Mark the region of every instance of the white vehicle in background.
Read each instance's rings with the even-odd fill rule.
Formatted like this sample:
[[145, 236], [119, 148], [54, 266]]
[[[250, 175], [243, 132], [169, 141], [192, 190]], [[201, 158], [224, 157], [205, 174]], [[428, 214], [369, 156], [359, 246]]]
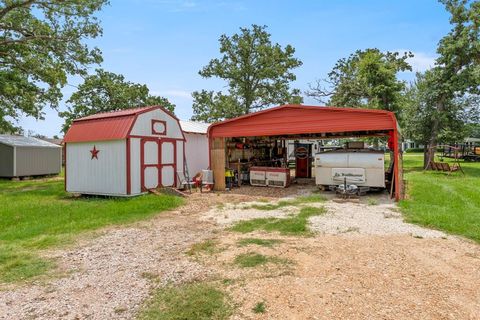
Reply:
[[368, 191], [382, 189], [386, 187], [385, 180], [385, 164], [384, 166], [385, 155], [383, 151], [379, 151], [368, 149], [338, 149], [340, 150], [327, 151], [315, 154], [315, 174], [316, 184], [323, 188], [338, 191], [338, 188], [341, 193], [356, 193], [360, 195], [364, 194]]

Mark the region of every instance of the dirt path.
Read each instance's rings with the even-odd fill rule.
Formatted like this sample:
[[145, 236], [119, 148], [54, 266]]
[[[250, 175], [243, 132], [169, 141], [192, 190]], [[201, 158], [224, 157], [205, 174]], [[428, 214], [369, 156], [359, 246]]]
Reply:
[[[228, 289], [234, 301], [240, 305], [233, 319], [480, 319], [480, 249], [477, 245], [454, 239], [421, 239], [410, 236], [373, 236], [356, 234], [326, 235], [303, 239], [283, 237], [275, 237], [285, 242], [273, 248], [266, 248], [257, 246], [237, 247], [235, 242], [242, 237], [231, 233], [222, 243], [225, 250], [208, 265], [233, 283]], [[287, 267], [270, 265], [246, 270], [233, 267], [231, 263], [237, 254], [252, 252], [291, 260], [293, 265]], [[259, 301], [266, 304], [266, 314], [256, 314], [251, 310]], [[269, 234], [257, 233], [256, 238], [272, 238]]]
[[[194, 194], [183, 208], [131, 226], [106, 229], [101, 236], [83, 241], [73, 249], [52, 252], [66, 276], [46, 281], [0, 290], [0, 319], [131, 319], [154, 286], [216, 277], [230, 280], [226, 288], [237, 308], [233, 319], [480, 319], [480, 246], [455, 237], [447, 237], [442, 233], [405, 224], [387, 202], [374, 207], [366, 204], [339, 204], [327, 201], [328, 215], [311, 219], [311, 227], [318, 232], [314, 237], [297, 237], [258, 232], [244, 235], [225, 231], [228, 222], [258, 217], [260, 213], [225, 204], [265, 199], [259, 196], [254, 197], [248, 194]], [[232, 263], [238, 254], [252, 252], [288, 259], [291, 263], [283, 265], [269, 264], [253, 268], [240, 269]], [[198, 260], [189, 258], [184, 252], [193, 244], [214, 237], [223, 250], [211, 256], [205, 256]], [[238, 246], [238, 240], [247, 237], [282, 239], [281, 243], [271, 248], [254, 245]], [[254, 314], [252, 308], [257, 302], [265, 302], [266, 313]], [[304, 194], [306, 190], [302, 186], [299, 193]], [[280, 209], [278, 216], [286, 215]], [[272, 216], [276, 212], [264, 211]]]

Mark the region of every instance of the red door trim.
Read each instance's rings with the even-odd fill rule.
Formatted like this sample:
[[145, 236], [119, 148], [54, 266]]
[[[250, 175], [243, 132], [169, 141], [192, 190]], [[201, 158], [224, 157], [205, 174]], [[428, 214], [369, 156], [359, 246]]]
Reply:
[[63, 150], [62, 149], [62, 154], [63, 158], [62, 159], [64, 162], [64, 190], [67, 191], [67, 143], [64, 143]]

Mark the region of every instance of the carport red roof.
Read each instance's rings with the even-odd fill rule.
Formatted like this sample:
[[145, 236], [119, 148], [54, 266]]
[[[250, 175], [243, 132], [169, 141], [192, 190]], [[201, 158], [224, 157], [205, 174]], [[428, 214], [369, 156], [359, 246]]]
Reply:
[[64, 142], [83, 142], [109, 140], [115, 140], [127, 138], [138, 114], [150, 111], [154, 109], [162, 109], [171, 115], [171, 113], [159, 106], [151, 106], [147, 107], [135, 108], [111, 112], [101, 113], [96, 114], [74, 120], [71, 126], [65, 135]]
[[209, 128], [208, 133], [211, 138], [222, 137], [263, 136], [305, 134], [314, 133], [328, 133], [349, 132], [397, 130], [397, 122], [395, 116], [392, 112], [380, 110], [312, 106], [300, 105], [285, 105], [268, 109], [213, 124]]

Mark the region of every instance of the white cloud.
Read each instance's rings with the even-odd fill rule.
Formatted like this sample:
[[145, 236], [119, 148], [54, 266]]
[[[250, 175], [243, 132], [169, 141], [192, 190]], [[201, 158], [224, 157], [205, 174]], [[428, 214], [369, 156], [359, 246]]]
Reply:
[[435, 63], [436, 55], [433, 55], [422, 52], [417, 52], [409, 50], [401, 49], [399, 50], [394, 50], [401, 53], [410, 51], [413, 53], [414, 57], [410, 58], [407, 59], [407, 62], [412, 66], [413, 72], [422, 72], [434, 67]]
[[170, 89], [172, 90], [157, 91], [153, 90], [152, 89], [151, 94], [156, 95], [185, 99], [192, 99], [191, 93], [190, 91], [174, 89]]

